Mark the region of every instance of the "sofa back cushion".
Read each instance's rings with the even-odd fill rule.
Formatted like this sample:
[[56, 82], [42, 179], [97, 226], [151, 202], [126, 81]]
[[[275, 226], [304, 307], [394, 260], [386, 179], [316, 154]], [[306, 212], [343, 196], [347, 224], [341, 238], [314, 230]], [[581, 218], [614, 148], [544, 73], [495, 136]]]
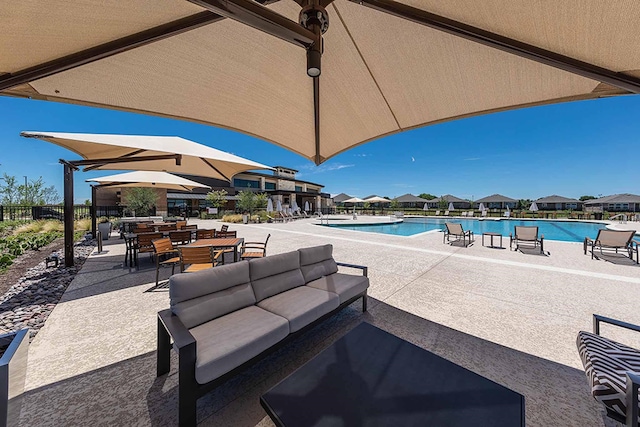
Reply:
[[306, 284], [321, 277], [330, 275], [337, 272], [338, 268], [336, 263], [332, 256], [332, 247], [331, 243], [326, 245], [299, 249], [301, 270]]
[[249, 268], [249, 261], [243, 261], [197, 272], [173, 275], [170, 279], [170, 306], [173, 313], [178, 316], [187, 328], [191, 328], [245, 307], [255, 304], [256, 300], [250, 283]]
[[253, 259], [249, 263], [251, 282], [255, 296], [258, 302], [264, 299], [305, 284], [304, 278], [300, 269], [300, 259], [298, 251], [269, 256], [263, 258]]

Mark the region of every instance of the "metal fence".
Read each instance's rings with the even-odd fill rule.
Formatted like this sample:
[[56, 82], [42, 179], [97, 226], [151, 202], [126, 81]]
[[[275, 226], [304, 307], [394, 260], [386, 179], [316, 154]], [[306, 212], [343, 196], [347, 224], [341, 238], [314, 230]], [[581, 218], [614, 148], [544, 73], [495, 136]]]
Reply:
[[[57, 219], [62, 221], [64, 217], [64, 207], [60, 205], [25, 206], [17, 205], [0, 205], [0, 221], [19, 220]], [[97, 217], [105, 216], [112, 217], [122, 217], [126, 209], [126, 206], [97, 206], [96, 213]], [[80, 219], [91, 218], [91, 213], [92, 207], [88, 205], [74, 205], [74, 219], [78, 220]]]

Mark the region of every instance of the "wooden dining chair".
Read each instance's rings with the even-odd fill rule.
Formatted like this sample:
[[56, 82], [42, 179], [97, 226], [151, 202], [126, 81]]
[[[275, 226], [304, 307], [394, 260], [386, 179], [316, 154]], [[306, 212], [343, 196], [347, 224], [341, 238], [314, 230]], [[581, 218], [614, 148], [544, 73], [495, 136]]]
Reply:
[[244, 242], [241, 248], [241, 259], [249, 259], [265, 257], [267, 244], [270, 237], [269, 233], [264, 243], [262, 242]]
[[196, 240], [205, 239], [210, 239], [215, 238], [216, 233], [214, 229], [200, 229], [196, 230]]
[[[205, 270], [205, 269], [212, 268], [222, 263], [221, 257], [222, 258], [224, 252], [220, 250], [216, 251], [210, 246], [192, 246], [182, 246], [178, 248], [180, 259], [181, 272], [187, 273]], [[185, 266], [189, 266], [186, 269]]]
[[178, 229], [185, 230], [189, 230], [193, 231], [197, 230], [197, 224], [189, 225], [184, 224], [181, 228]]
[[187, 230], [182, 230], [178, 231], [169, 231], [169, 237], [174, 247], [191, 243], [191, 231]]
[[173, 231], [177, 230], [176, 225], [175, 223], [171, 224], [165, 224], [157, 226], [157, 230], [160, 232], [166, 232]]
[[177, 230], [181, 230], [182, 228], [183, 227], [187, 225], [187, 221], [181, 220], [180, 221], [176, 221], [176, 226]]
[[222, 225], [221, 228], [220, 232], [224, 233], [228, 231], [228, 225]]
[[[180, 263], [180, 258], [177, 250], [173, 246], [171, 239], [167, 237], [154, 240], [152, 243], [154, 248], [154, 255], [156, 259], [156, 279], [155, 284], [158, 285], [159, 279], [159, 272], [160, 266], [168, 265], [172, 265], [172, 276], [175, 272], [175, 266]], [[161, 257], [166, 259], [161, 261]]]
[[154, 250], [153, 241], [162, 238], [162, 233], [158, 232], [151, 232], [147, 233], [141, 233], [137, 235], [137, 241], [134, 247], [135, 261], [137, 265], [138, 253], [149, 253], [153, 258]]

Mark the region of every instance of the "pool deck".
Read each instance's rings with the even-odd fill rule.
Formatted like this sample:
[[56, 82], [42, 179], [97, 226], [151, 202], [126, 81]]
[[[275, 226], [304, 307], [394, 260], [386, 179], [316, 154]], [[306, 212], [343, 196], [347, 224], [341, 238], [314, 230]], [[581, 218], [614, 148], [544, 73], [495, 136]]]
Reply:
[[[525, 395], [527, 426], [614, 426], [590, 394], [575, 343], [578, 330], [592, 330], [592, 312], [640, 324], [640, 267], [621, 256], [596, 261], [583, 254], [581, 243], [545, 241], [545, 253], [509, 251], [507, 236], [501, 249], [482, 247], [480, 235], [470, 247], [443, 244], [440, 232], [423, 233], [412, 238], [316, 226], [312, 218], [286, 223], [229, 225], [247, 240], [262, 241], [270, 233], [269, 254], [282, 253], [302, 247], [332, 243], [336, 260], [369, 266], [370, 287], [369, 311], [363, 315], [359, 301], [198, 401], [199, 426], [272, 426], [258, 402], [258, 397], [360, 322], [368, 322]], [[155, 269], [147, 256], [142, 257], [140, 270], [123, 267], [124, 244], [114, 236], [106, 242], [104, 253], [91, 255], [30, 346], [26, 391], [21, 418], [21, 426], [114, 425], [156, 426], [175, 425], [177, 410], [177, 377], [175, 355], [170, 374], [155, 378], [156, 312], [169, 307], [167, 290], [152, 291]], [[603, 334], [640, 349], [640, 334], [605, 326]], [[201, 228], [220, 227], [218, 221], [191, 221]], [[163, 269], [161, 277], [167, 278], [171, 269]]]

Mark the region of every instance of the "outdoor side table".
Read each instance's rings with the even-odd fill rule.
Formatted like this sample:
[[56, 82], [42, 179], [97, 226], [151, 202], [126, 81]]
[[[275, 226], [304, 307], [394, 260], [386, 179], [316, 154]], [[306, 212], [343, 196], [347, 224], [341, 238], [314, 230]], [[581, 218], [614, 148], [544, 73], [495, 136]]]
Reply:
[[[485, 235], [490, 237], [490, 243], [489, 247], [494, 248], [502, 248], [503, 242], [503, 238], [502, 234], [493, 232], [483, 232], [482, 235], [482, 246], [485, 246]], [[500, 246], [494, 246], [494, 237], [500, 237]]]

